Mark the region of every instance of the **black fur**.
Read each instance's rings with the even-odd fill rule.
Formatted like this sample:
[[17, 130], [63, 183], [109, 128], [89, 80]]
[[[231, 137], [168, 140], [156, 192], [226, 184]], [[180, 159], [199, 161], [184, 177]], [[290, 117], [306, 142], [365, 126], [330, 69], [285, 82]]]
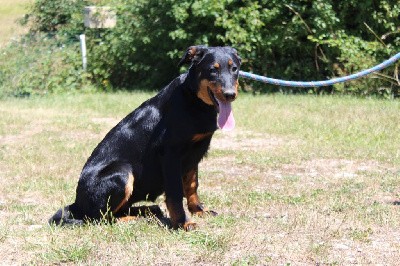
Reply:
[[[85, 221], [98, 220], [110, 212], [115, 217], [122, 217], [128, 215], [128, 210], [132, 203], [144, 200], [154, 201], [158, 196], [165, 192], [167, 205], [174, 228], [185, 227], [189, 220], [184, 213], [182, 200], [185, 195], [185, 176], [189, 173], [195, 173], [191, 180], [197, 180], [197, 168], [200, 161], [207, 152], [213, 133], [218, 128], [217, 123], [218, 107], [213, 104], [207, 103], [199, 96], [200, 84], [202, 80], [210, 81], [221, 88], [220, 95], [213, 95], [224, 101], [233, 101], [236, 95], [224, 96], [225, 91], [232, 92], [235, 88], [237, 94], [237, 82], [240, 63], [240, 59], [234, 49], [229, 47], [217, 47], [191, 46], [179, 63], [191, 63], [189, 71], [176, 78], [155, 96], [146, 101], [116, 125], [105, 137], [94, 150], [84, 166], [76, 190], [76, 198], [74, 203], [59, 210], [48, 222], [58, 224], [81, 224]], [[134, 178], [133, 190], [127, 202], [123, 204], [130, 173]], [[198, 212], [203, 210], [198, 203], [194, 202], [195, 207], [191, 207], [191, 212]], [[214, 66], [216, 62], [220, 64], [220, 72], [216, 76]]]

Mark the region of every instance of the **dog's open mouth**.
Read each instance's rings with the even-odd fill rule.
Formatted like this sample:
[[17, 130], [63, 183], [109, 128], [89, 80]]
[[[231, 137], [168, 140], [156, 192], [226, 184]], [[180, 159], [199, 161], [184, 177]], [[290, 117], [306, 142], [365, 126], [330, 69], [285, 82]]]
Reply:
[[220, 110], [219, 109], [219, 104], [216, 98], [213, 93], [209, 87], [207, 87], [208, 92], [209, 96], [212, 101], [214, 105], [214, 107], [217, 112], [218, 114]]
[[219, 126], [221, 130], [228, 131], [234, 129], [235, 125], [235, 121], [232, 110], [231, 103], [228, 101], [222, 101], [215, 97], [214, 93], [212, 92], [210, 88], [206, 88], [208, 89], [208, 93], [213, 103], [215, 108], [218, 113], [218, 126]]

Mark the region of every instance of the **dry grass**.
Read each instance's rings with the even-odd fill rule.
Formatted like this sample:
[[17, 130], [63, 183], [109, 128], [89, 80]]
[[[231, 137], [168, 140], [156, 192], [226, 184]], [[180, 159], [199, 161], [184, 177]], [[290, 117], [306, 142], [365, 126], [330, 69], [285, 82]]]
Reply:
[[[7, 99], [0, 101], [0, 243], [1, 264], [85, 264], [138, 265], [161, 264], [186, 265], [253, 265], [257, 264], [330, 265], [366, 264], [397, 265], [400, 258], [400, 143], [399, 102], [326, 97], [262, 96], [256, 98], [243, 94], [235, 104], [238, 128], [233, 132], [226, 134], [218, 132], [213, 140], [209, 156], [201, 163], [200, 194], [205, 203], [221, 215], [215, 217], [195, 218], [201, 228], [195, 232], [171, 231], [165, 228], [154, 218], [142, 218], [133, 223], [108, 225], [90, 225], [79, 228], [56, 228], [47, 226], [46, 221], [57, 208], [72, 201], [79, 172], [91, 151], [109, 129], [131, 110], [151, 95], [147, 93], [119, 94], [69, 95], [27, 99]], [[161, 197], [157, 203], [165, 210]]]
[[0, 47], [9, 42], [12, 38], [16, 38], [19, 35], [24, 33], [28, 30], [22, 27], [15, 22], [22, 17], [27, 12], [27, 8], [29, 4], [33, 0], [1, 0], [0, 5]]

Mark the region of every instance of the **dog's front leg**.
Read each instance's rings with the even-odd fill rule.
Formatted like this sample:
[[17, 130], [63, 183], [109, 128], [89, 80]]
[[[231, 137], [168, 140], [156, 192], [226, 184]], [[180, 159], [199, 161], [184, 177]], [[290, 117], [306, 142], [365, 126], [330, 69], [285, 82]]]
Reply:
[[181, 173], [181, 164], [182, 164], [179, 153], [173, 150], [169, 150], [164, 154], [163, 163], [163, 171], [164, 183], [166, 199], [166, 203], [172, 225], [174, 229], [182, 228], [187, 231], [195, 229], [196, 224], [190, 221], [187, 217], [183, 207], [183, 187]]

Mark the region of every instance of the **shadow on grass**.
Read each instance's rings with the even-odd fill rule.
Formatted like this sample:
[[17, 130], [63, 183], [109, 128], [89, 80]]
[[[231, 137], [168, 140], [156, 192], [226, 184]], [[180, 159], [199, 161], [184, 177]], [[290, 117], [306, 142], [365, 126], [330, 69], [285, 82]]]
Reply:
[[126, 214], [130, 217], [153, 219], [161, 226], [169, 228], [172, 228], [172, 226], [169, 218], [165, 216], [165, 215], [161, 209], [158, 205], [154, 205], [146, 206], [148, 205], [145, 205], [141, 206], [131, 206]]

